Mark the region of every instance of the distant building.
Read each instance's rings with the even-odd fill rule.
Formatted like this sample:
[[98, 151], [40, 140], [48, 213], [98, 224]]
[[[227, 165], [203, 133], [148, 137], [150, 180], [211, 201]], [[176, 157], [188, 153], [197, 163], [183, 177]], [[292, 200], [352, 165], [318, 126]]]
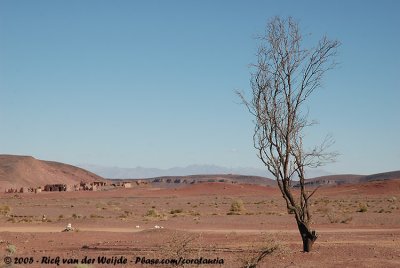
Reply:
[[[336, 185], [337, 183], [336, 181], [332, 180], [320, 179], [316, 179], [318, 180], [305, 181], [304, 184], [306, 186], [315, 187], [325, 185]], [[300, 188], [301, 186], [299, 182], [298, 182], [292, 186], [295, 188]]]
[[81, 181], [79, 189], [85, 191], [95, 191], [97, 190], [97, 186], [92, 183], [88, 183], [82, 182]]
[[29, 193], [29, 188], [27, 187], [23, 187], [20, 189], [20, 193]]
[[97, 187], [107, 186], [105, 185], [108, 183], [100, 181], [99, 181], [95, 181], [90, 184]]
[[47, 184], [49, 185], [45, 185], [44, 190], [45, 191], [67, 191], [67, 185], [65, 184]]
[[123, 185], [124, 188], [131, 188], [132, 186], [133, 185], [129, 182], [124, 182]]

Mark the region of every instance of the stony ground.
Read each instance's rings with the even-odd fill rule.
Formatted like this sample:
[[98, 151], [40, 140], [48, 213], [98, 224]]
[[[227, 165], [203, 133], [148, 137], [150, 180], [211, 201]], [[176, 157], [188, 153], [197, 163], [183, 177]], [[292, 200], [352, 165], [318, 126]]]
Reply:
[[[122, 267], [153, 267], [148, 262], [164, 259], [210, 259], [220, 263], [223, 258], [224, 264], [185, 265], [185, 267], [243, 267], [256, 259], [263, 252], [268, 253], [257, 267], [400, 267], [400, 182], [378, 182], [364, 185], [320, 189], [314, 197], [312, 203], [314, 227], [320, 235], [311, 253], [301, 253], [301, 241], [292, 215], [288, 214], [279, 193], [275, 188], [250, 185], [235, 185], [219, 183], [202, 184], [176, 189], [135, 188], [98, 192], [83, 192], [24, 194], [0, 194], [0, 267]], [[69, 222], [76, 229], [72, 232], [61, 232]], [[12, 265], [3, 264], [6, 257], [11, 257]], [[157, 267], [171, 267], [163, 263]], [[109, 264], [98, 264], [108, 260]], [[73, 263], [62, 264], [63, 260]]]

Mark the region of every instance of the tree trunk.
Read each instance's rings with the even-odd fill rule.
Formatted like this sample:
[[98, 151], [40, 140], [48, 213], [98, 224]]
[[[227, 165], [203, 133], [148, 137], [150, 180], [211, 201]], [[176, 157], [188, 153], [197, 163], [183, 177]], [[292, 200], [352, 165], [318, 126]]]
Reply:
[[298, 221], [297, 224], [298, 224], [298, 228], [302, 238], [303, 244], [303, 251], [306, 252], [310, 252], [312, 249], [312, 247], [317, 238], [317, 235], [315, 231], [311, 231], [307, 225], [300, 221]]
[[302, 237], [303, 245], [303, 251], [306, 252], [310, 252], [312, 249], [313, 244], [315, 241], [315, 239], [314, 238], [310, 238], [306, 237], [307, 238]]

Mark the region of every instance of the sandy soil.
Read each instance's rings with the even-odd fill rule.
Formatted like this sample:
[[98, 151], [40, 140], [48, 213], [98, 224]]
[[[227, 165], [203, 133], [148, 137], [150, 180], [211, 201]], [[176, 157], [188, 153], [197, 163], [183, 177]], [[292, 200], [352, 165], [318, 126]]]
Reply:
[[[252, 185], [237, 185], [218, 183], [207, 183], [176, 189], [137, 188], [95, 192], [42, 193], [38, 194], [0, 194], [0, 267], [10, 267], [4, 263], [5, 257], [11, 257], [13, 267], [79, 267], [84, 259], [94, 261], [86, 267], [152, 267], [152, 265], [136, 263], [137, 258], [155, 259], [184, 258], [189, 259], [206, 258], [224, 260], [224, 265], [186, 265], [186, 267], [242, 267], [263, 249], [276, 247], [273, 253], [266, 256], [257, 267], [400, 267], [400, 182], [390, 181], [319, 189], [312, 202], [314, 227], [320, 235], [311, 253], [301, 253], [301, 241], [292, 215], [288, 215], [278, 189]], [[243, 208], [238, 215], [229, 215], [231, 204], [238, 200], [243, 200]], [[98, 257], [115, 258], [109, 261], [126, 259], [126, 264], [99, 264]], [[77, 229], [73, 232], [61, 232], [69, 222]], [[79, 262], [74, 264], [63, 264], [62, 259]], [[55, 262], [57, 257], [61, 258], [59, 266]], [[170, 267], [164, 264], [157, 267]]]

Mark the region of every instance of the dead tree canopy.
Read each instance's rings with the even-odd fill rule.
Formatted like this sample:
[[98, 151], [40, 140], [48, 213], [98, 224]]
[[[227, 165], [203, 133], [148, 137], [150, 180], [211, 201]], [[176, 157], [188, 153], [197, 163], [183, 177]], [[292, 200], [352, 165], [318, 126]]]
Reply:
[[[323, 37], [313, 48], [304, 48], [302, 44], [303, 38], [300, 32], [298, 23], [292, 18], [284, 19], [276, 17], [267, 24], [266, 31], [259, 39], [261, 43], [257, 52], [257, 61], [253, 66], [254, 71], [251, 78], [252, 97], [248, 101], [242, 93], [238, 93], [243, 102], [254, 117], [255, 126], [253, 139], [258, 156], [275, 178], [289, 211], [294, 214], [303, 242], [303, 249], [308, 252], [317, 238], [316, 232], [310, 229], [311, 214], [309, 208], [309, 201], [314, 192], [308, 193], [305, 188], [305, 169], [321, 166], [334, 160], [336, 153], [327, 152], [328, 147], [332, 144], [332, 139], [326, 138], [322, 143], [307, 151], [304, 147], [304, 129], [313, 124], [308, 118], [308, 113], [304, 106], [306, 100], [316, 89], [320, 88], [324, 74], [335, 65], [334, 59], [339, 45], [338, 41]], [[299, 181], [300, 189], [298, 194], [291, 189], [292, 181], [295, 176]]]

